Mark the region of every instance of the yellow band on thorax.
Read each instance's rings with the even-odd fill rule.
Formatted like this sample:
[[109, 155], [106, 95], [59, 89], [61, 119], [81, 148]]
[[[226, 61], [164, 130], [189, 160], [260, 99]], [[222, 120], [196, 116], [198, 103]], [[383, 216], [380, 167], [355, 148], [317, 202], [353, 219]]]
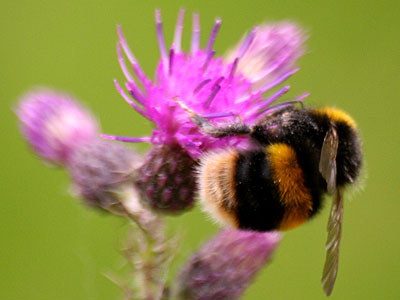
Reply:
[[336, 123], [337, 122], [342, 122], [354, 129], [357, 129], [357, 125], [354, 119], [349, 115], [343, 111], [332, 107], [321, 107], [323, 108], [318, 108], [314, 110], [313, 111], [318, 114], [325, 115], [332, 121]]

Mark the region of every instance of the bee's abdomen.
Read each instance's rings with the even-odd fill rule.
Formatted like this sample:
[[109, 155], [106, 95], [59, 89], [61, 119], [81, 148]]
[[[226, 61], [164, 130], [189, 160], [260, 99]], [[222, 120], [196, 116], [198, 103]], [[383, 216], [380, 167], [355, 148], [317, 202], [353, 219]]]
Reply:
[[294, 148], [284, 143], [277, 143], [255, 150], [238, 152], [230, 151], [210, 154], [204, 159], [199, 171], [200, 175], [199, 179], [201, 199], [205, 207], [218, 221], [239, 228], [259, 231], [280, 230], [285, 230], [293, 228], [305, 222], [313, 214], [314, 202], [320, 201], [318, 192], [317, 200], [306, 184], [305, 175], [299, 163]]

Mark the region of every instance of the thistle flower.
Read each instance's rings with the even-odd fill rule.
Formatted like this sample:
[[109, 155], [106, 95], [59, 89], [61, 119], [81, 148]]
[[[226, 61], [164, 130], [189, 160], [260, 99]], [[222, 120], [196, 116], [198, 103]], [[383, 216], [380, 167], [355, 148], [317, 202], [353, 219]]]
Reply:
[[65, 94], [50, 90], [40, 89], [28, 93], [22, 97], [16, 112], [20, 122], [20, 128], [22, 133], [35, 152], [42, 158], [49, 162], [59, 165], [65, 165], [76, 148], [98, 136], [98, 126], [93, 116], [71, 97]]
[[131, 188], [134, 172], [138, 167], [141, 162], [140, 157], [135, 153], [129, 150], [124, 146], [99, 139], [93, 139], [91, 143], [87, 143], [77, 148], [72, 155], [67, 167], [74, 184], [74, 189], [77, 194], [84, 199], [89, 206], [102, 208], [110, 211], [123, 213], [126, 209], [120, 204], [125, 195], [121, 195], [126, 191], [126, 188]]
[[[288, 91], [289, 86], [285, 86], [272, 96], [265, 99], [263, 94], [283, 82], [296, 71], [293, 64], [302, 53], [301, 46], [302, 38], [299, 30], [295, 31], [294, 26], [291, 31], [283, 25], [279, 34], [280, 39], [296, 40], [293, 46], [289, 47], [286, 40], [258, 37], [267, 33], [261, 32], [256, 28], [250, 32], [228, 59], [224, 60], [220, 57], [214, 57], [215, 53], [213, 47], [215, 39], [221, 25], [221, 20], [217, 19], [213, 28], [205, 49], [201, 49], [199, 45], [200, 32], [199, 17], [196, 13], [193, 17], [193, 30], [191, 48], [190, 53], [184, 53], [181, 48], [181, 40], [184, 11], [180, 11], [175, 31], [174, 41], [168, 53], [164, 42], [160, 12], [156, 10], [156, 17], [157, 36], [161, 54], [161, 58], [157, 68], [154, 83], [146, 77], [129, 47], [123, 35], [121, 27], [118, 27], [119, 41], [117, 45], [117, 51], [120, 64], [127, 81], [125, 85], [135, 102], [129, 97], [115, 80], [116, 87], [125, 100], [139, 113], [154, 123], [156, 127], [151, 137], [133, 138], [127, 138], [115, 136], [105, 136], [110, 138], [131, 142], [150, 142], [156, 145], [165, 145], [178, 144], [194, 158], [198, 158], [203, 151], [230, 146], [246, 145], [246, 139], [241, 137], [229, 137], [223, 140], [204, 135], [198, 129], [192, 122], [185, 111], [177, 105], [176, 100], [180, 101], [202, 116], [214, 119], [217, 124], [229, 122], [236, 117], [240, 116], [244, 123], [252, 124], [266, 114], [271, 103]], [[267, 71], [275, 67], [275, 74], [281, 75], [271, 81], [266, 82], [265, 86], [255, 89], [253, 84], [256, 79], [251, 73], [243, 74], [244, 67], [238, 68], [241, 64], [242, 59], [246, 60], [259, 59], [257, 48], [271, 47], [269, 55], [258, 68]], [[130, 63], [137, 80], [131, 75], [122, 53], [123, 49]], [[284, 63], [278, 61], [285, 58]], [[253, 40], [258, 44], [253, 46]], [[143, 86], [143, 91], [138, 85]]]
[[[228, 137], [220, 139], [203, 134], [191, 120], [178, 101], [202, 116], [211, 120], [217, 125], [239, 120], [251, 125], [275, 108], [270, 105], [289, 90], [289, 86], [285, 86], [266, 97], [263, 95], [292, 75], [298, 69], [292, 68], [292, 64], [280, 64], [272, 59], [281, 59], [281, 55], [290, 56], [286, 59], [293, 62], [302, 54], [301, 50], [294, 47], [280, 55], [274, 55], [261, 67], [264, 71], [276, 64], [275, 77], [269, 76], [270, 81], [264, 80], [263, 85], [258, 87], [253, 84], [259, 80], [238, 69], [256, 37], [257, 29], [252, 30], [240, 44], [237, 52], [228, 60], [215, 56], [214, 43], [221, 24], [221, 19], [216, 20], [205, 48], [200, 47], [200, 34], [199, 15], [193, 14], [193, 31], [190, 51], [186, 54], [181, 48], [181, 39], [183, 27], [184, 9], [179, 12], [173, 43], [167, 52], [164, 40], [160, 11], [156, 10], [156, 28], [161, 57], [157, 67], [153, 83], [144, 73], [128, 45], [120, 27], [118, 26], [118, 34], [117, 53], [120, 65], [127, 81], [125, 85], [129, 96], [115, 79], [114, 83], [119, 93], [135, 110], [156, 125], [151, 136], [146, 137], [125, 137], [102, 135], [106, 138], [130, 142], [151, 142], [156, 149], [149, 153], [141, 173], [142, 177], [137, 183], [145, 196], [146, 201], [154, 208], [166, 211], [176, 211], [176, 208], [186, 208], [191, 206], [196, 188], [193, 172], [194, 163], [204, 151], [229, 147], [245, 149], [249, 147], [248, 139], [242, 136]], [[193, 179], [182, 182], [176, 178], [176, 167], [167, 165], [171, 163], [179, 165], [184, 172], [183, 177]], [[152, 163], [159, 160], [163, 162], [162, 173], [159, 166]], [[189, 193], [180, 193], [184, 186]], [[280, 51], [281, 45], [275, 47], [273, 51]], [[253, 52], [247, 55], [247, 60], [254, 56]], [[125, 60], [123, 51], [129, 62], [129, 68]], [[169, 199], [170, 195], [174, 195], [173, 203]], [[175, 156], [179, 156], [179, 162], [175, 161]], [[275, 42], [267, 39], [268, 44]], [[295, 99], [301, 101], [304, 96]], [[167, 186], [165, 177], [169, 178]], [[262, 44], [264, 39], [257, 41]], [[178, 195], [184, 194], [184, 198]]]
[[280, 234], [276, 232], [271, 232], [263, 233], [248, 231], [241, 231], [228, 229], [221, 232], [192, 256], [187, 264], [180, 273], [175, 291], [177, 299], [194, 300], [231, 300], [238, 299], [264, 265], [268, 262], [280, 239]]

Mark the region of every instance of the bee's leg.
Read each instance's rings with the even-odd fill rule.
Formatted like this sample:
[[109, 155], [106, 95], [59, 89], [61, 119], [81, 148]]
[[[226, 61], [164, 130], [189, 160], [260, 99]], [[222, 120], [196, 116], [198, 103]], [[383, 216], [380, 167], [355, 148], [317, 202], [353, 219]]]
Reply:
[[[218, 138], [230, 136], [247, 135], [251, 133], [251, 128], [242, 122], [241, 121], [237, 121], [221, 126], [216, 126], [213, 124], [206, 118], [197, 114], [183, 103], [177, 99], [174, 99], [182, 109], [184, 109], [188, 114], [193, 123], [197, 125], [202, 132], [208, 135]], [[232, 115], [231, 113], [227, 116]]]
[[215, 126], [205, 118], [199, 115], [195, 114], [190, 116], [191, 120], [197, 125], [202, 132], [208, 135], [218, 138], [230, 136], [247, 135], [251, 133], [251, 128], [242, 122], [234, 122], [221, 126]]

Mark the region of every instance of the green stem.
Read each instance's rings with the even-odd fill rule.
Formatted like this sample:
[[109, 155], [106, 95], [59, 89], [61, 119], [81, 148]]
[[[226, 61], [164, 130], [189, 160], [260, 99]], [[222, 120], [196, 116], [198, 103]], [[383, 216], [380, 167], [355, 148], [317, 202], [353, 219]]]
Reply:
[[133, 230], [136, 235], [140, 232], [141, 237], [135, 236], [131, 242], [138, 245], [133, 245], [133, 250], [128, 257], [132, 260], [131, 263], [135, 275], [134, 280], [137, 284], [140, 294], [144, 300], [160, 300], [162, 295], [162, 291], [164, 287], [163, 277], [165, 265], [165, 252], [167, 245], [164, 235], [164, 228], [162, 219], [143, 207], [140, 203], [136, 192], [131, 188], [125, 190], [125, 193], [121, 194], [123, 201], [121, 201], [126, 212], [126, 217], [130, 219], [133, 226], [137, 226], [140, 231]]

